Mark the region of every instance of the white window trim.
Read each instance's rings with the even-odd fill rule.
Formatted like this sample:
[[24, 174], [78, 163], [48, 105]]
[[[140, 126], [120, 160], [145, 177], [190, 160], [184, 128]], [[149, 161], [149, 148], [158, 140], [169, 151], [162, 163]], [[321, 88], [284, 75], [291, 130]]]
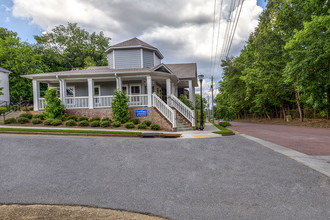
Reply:
[[[76, 97], [75, 94], [75, 86], [66, 86], [66, 89], [71, 88], [73, 88], [73, 96], [71, 97]], [[64, 91], [66, 92], [65, 97], [68, 97], [67, 92], [68, 91]]]
[[131, 87], [134, 86], [139, 86], [140, 90], [139, 88], [140, 93], [134, 95], [138, 95], [142, 94], [141, 91], [141, 86], [142, 88], [141, 84], [130, 84], [129, 86], [129, 90], [130, 94], [132, 94], [131, 91]]
[[101, 96], [101, 86], [99, 85], [94, 85], [94, 96], [96, 96], [95, 93], [95, 88], [98, 88], [99, 90], [99, 95], [97, 96]]
[[[122, 84], [121, 88], [122, 87], [126, 87], [127, 95], [131, 94], [130, 93], [129, 87], [128, 84]], [[123, 91], [123, 90], [122, 89], [122, 91]]]

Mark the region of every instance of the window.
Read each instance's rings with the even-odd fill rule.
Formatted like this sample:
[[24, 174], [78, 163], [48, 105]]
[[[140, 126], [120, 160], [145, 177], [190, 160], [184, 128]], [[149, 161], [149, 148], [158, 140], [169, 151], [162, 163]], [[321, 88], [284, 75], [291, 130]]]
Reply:
[[98, 86], [94, 86], [94, 96], [100, 96], [101, 94], [100, 85], [96, 85]]
[[123, 85], [122, 87], [122, 91], [125, 92], [126, 92], [127, 95], [128, 93], [127, 88], [128, 86], [127, 85]]
[[67, 87], [66, 90], [66, 97], [74, 97], [75, 95], [75, 88], [73, 87]]
[[131, 86], [131, 94], [140, 94], [140, 86]]

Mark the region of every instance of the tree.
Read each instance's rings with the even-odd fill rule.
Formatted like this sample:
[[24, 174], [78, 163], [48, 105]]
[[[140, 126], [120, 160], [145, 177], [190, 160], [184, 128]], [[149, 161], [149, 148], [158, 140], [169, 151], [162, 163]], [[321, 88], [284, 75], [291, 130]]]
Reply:
[[47, 89], [45, 93], [45, 101], [46, 103], [45, 108], [45, 112], [46, 118], [53, 118], [51, 119], [57, 118], [62, 116], [62, 112], [64, 111], [65, 107], [62, 103], [58, 96], [57, 91], [56, 89]]
[[82, 28], [78, 27], [77, 23], [68, 23], [68, 26], [61, 25], [57, 26], [50, 32], [44, 34], [40, 36], [34, 36], [37, 42], [39, 47], [49, 56], [55, 59], [59, 63], [63, 64], [67, 68], [72, 69], [85, 67], [92, 63], [93, 65], [102, 66], [107, 65], [107, 59], [105, 51], [109, 46], [110, 38], [104, 36], [103, 31], [98, 34], [94, 32], [91, 34]]
[[114, 120], [114, 121], [118, 121], [122, 123], [126, 123], [130, 116], [130, 113], [128, 109], [129, 100], [128, 97], [125, 92], [117, 90], [114, 91], [114, 96], [113, 100], [111, 104], [112, 110], [112, 116]]

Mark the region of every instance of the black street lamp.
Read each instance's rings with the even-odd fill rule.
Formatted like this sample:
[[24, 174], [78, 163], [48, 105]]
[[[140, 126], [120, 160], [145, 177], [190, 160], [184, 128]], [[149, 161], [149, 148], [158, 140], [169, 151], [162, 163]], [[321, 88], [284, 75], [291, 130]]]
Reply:
[[202, 84], [204, 76], [205, 75], [200, 74], [202, 75], [198, 75], [198, 76], [200, 83], [200, 93], [201, 101], [200, 99], [201, 105], [201, 113], [200, 124], [200, 128], [198, 129], [202, 130], [204, 129], [203, 124], [203, 107], [202, 92]]

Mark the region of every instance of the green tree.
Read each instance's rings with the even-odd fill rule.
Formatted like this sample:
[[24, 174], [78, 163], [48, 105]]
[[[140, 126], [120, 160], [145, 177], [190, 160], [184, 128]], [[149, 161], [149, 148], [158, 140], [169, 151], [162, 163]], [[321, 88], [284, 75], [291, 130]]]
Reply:
[[62, 103], [58, 96], [57, 91], [56, 89], [47, 89], [45, 93], [45, 101], [46, 103], [45, 108], [45, 112], [46, 118], [56, 118], [61, 117], [65, 107]]
[[186, 98], [182, 93], [179, 98], [180, 98], [180, 99], [185, 105], [191, 109], [194, 109], [192, 102]]
[[72, 69], [79, 68], [88, 66], [91, 63], [101, 66], [107, 65], [107, 59], [105, 51], [109, 46], [110, 38], [104, 36], [103, 31], [98, 34], [94, 32], [91, 34], [82, 28], [78, 27], [77, 23], [68, 23], [68, 26], [60, 25], [56, 27], [50, 32], [44, 34], [40, 36], [35, 36], [38, 45], [44, 53], [48, 55], [47, 59], [53, 58], [49, 60], [55, 60], [56, 63], [61, 63], [65, 68]]
[[125, 123], [130, 117], [130, 113], [128, 109], [129, 100], [128, 97], [125, 92], [117, 90], [114, 91], [114, 96], [113, 100], [111, 104], [112, 110], [112, 116], [114, 120], [114, 121], [118, 121], [122, 123]]

